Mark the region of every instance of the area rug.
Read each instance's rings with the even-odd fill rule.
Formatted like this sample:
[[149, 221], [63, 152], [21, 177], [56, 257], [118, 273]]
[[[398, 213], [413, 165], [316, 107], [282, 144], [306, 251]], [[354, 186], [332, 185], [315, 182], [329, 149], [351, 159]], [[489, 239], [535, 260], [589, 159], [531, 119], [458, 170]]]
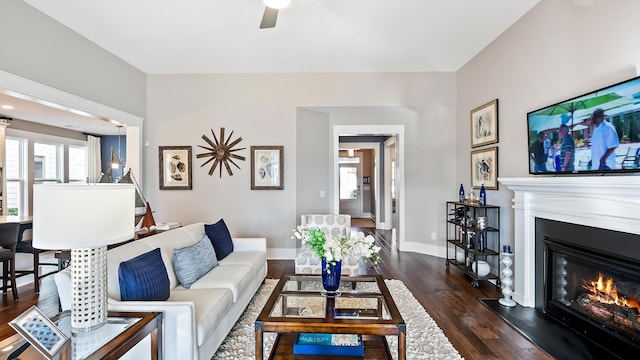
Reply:
[[[385, 281], [400, 312], [407, 325], [407, 359], [463, 359], [435, 322], [419, 303], [412, 294], [400, 280], [385, 280]], [[255, 358], [255, 333], [254, 322], [277, 283], [275, 279], [267, 279], [258, 291], [237, 323], [214, 355], [213, 360], [247, 360]], [[276, 337], [275, 333], [265, 333], [264, 338], [265, 359], [268, 357]], [[397, 337], [393, 336], [386, 337], [393, 356], [397, 360]]]

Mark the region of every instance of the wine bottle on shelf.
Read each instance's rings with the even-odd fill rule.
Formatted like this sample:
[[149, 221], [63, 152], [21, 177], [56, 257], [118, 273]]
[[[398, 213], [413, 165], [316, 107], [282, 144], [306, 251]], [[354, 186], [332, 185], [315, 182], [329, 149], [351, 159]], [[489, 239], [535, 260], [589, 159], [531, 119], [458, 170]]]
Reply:
[[484, 185], [482, 183], [479, 195], [479, 203], [481, 206], [485, 206], [486, 204], [486, 193]]
[[464, 188], [462, 183], [461, 182], [459, 189], [459, 202], [464, 202], [465, 200], [465, 193]]

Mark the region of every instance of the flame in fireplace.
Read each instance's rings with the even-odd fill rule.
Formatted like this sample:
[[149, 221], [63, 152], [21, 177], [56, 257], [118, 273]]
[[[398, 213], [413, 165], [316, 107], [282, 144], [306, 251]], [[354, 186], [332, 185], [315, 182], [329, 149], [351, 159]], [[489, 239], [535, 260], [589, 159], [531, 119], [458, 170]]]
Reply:
[[583, 280], [583, 288], [590, 292], [589, 297], [592, 301], [598, 301], [605, 304], [614, 304], [618, 306], [625, 306], [631, 308], [640, 308], [640, 305], [635, 300], [626, 298], [618, 295], [616, 286], [612, 278], [605, 279], [601, 273], [599, 273], [598, 277], [595, 281]]

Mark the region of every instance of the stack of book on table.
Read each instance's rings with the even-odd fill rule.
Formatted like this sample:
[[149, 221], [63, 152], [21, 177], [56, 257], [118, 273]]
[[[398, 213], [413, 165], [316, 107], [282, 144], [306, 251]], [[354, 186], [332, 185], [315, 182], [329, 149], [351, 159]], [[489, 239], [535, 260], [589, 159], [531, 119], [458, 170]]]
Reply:
[[328, 355], [351, 356], [364, 356], [364, 347], [361, 335], [351, 334], [332, 334], [310, 333], [300, 333], [297, 337], [293, 350], [294, 355]]
[[164, 223], [160, 223], [156, 224], [156, 228], [155, 229], [160, 231], [164, 231], [180, 227], [182, 225], [178, 222], [168, 222]]

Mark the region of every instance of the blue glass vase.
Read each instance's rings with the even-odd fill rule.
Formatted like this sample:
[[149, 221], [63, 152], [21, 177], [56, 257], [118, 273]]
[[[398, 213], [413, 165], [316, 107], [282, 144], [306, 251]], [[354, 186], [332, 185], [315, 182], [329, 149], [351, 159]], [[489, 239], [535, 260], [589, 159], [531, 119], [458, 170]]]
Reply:
[[334, 263], [330, 262], [328, 264], [326, 260], [323, 256], [321, 265], [322, 267], [322, 279], [323, 287], [327, 293], [327, 295], [335, 295], [338, 289], [340, 284], [341, 268], [341, 261], [335, 261]]

